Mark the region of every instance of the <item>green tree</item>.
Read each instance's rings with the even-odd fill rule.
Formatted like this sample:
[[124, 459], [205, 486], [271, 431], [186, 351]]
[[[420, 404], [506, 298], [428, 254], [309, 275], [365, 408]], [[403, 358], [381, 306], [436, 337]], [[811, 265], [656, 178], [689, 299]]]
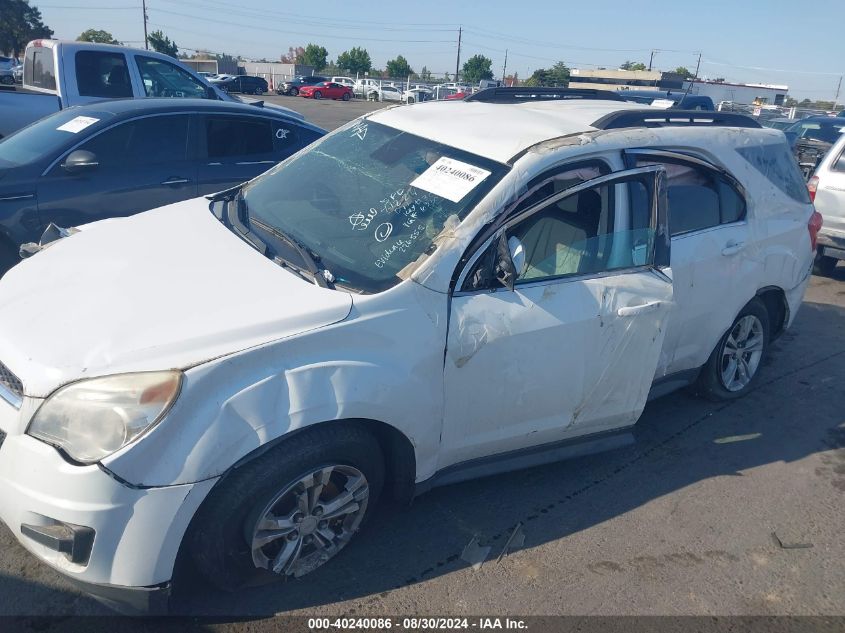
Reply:
[[463, 77], [464, 81], [471, 83], [476, 83], [483, 79], [493, 79], [492, 66], [492, 60], [482, 55], [477, 54], [467, 60], [464, 64], [462, 68]]
[[689, 71], [685, 66], [680, 66], [671, 72], [680, 75], [685, 78], [693, 77], [693, 73]]
[[537, 69], [525, 83], [526, 85], [531, 86], [556, 87], [568, 87], [570, 76], [570, 71], [563, 61], [557, 63], [550, 69]]
[[304, 52], [301, 57], [297, 61], [297, 63], [313, 67], [316, 71], [320, 71], [328, 65], [328, 52], [326, 48], [312, 43], [309, 43], [305, 48]]
[[423, 66], [419, 74], [420, 79], [423, 81], [431, 81], [433, 77], [431, 71], [428, 70], [426, 66]]
[[353, 47], [353, 48], [340, 54], [336, 61], [336, 65], [352, 74], [361, 73], [361, 74], [369, 72], [372, 68], [372, 62], [369, 54], [366, 49], [359, 47]]
[[647, 70], [647, 66], [641, 62], [634, 62], [626, 60], [620, 67], [621, 70], [636, 71], [643, 71]]
[[415, 73], [407, 61], [402, 55], [398, 55], [395, 59], [388, 61], [386, 65], [386, 71], [389, 76], [395, 78], [405, 78]]
[[19, 57], [28, 42], [35, 39], [52, 37], [53, 31], [43, 23], [40, 11], [35, 7], [30, 6], [28, 0], [0, 0], [0, 51], [15, 57]]
[[160, 30], [157, 30], [150, 33], [147, 38], [150, 45], [157, 52], [176, 58], [178, 54], [178, 47], [176, 43], [172, 41]]
[[89, 42], [107, 44], [122, 44], [112, 36], [112, 34], [104, 30], [88, 29], [79, 35], [76, 39], [76, 41], [85, 42]]

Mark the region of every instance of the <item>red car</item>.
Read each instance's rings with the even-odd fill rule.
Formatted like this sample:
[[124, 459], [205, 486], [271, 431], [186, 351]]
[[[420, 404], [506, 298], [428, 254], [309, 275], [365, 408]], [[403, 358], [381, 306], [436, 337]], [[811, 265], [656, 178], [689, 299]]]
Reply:
[[446, 100], [459, 100], [463, 99], [471, 94], [471, 92], [459, 91], [445, 97]]
[[299, 88], [299, 96], [309, 98], [320, 99], [325, 98], [336, 99], [340, 99], [347, 101], [351, 99], [353, 95], [351, 88], [337, 83], [329, 82], [323, 82], [313, 85], [303, 86]]

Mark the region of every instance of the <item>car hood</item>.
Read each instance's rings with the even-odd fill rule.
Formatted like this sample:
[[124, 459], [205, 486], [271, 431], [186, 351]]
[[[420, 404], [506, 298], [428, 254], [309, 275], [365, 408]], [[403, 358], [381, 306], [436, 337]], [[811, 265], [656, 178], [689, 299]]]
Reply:
[[164, 207], [129, 218], [107, 220], [82, 227], [81, 231], [56, 243], [10, 270], [0, 282], [0, 360], [22, 380], [26, 395], [44, 398], [58, 386], [80, 378], [118, 373], [190, 367], [224, 355], [341, 321], [348, 316], [353, 301], [348, 293], [321, 288], [279, 267], [233, 234], [213, 216], [204, 197]]

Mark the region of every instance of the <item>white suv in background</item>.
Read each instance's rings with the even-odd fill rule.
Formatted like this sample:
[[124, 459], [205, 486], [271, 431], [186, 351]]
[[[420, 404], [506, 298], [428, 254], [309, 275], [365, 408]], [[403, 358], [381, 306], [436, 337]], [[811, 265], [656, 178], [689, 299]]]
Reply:
[[808, 187], [816, 209], [823, 216], [823, 225], [818, 237], [818, 248], [816, 260], [816, 272], [826, 275], [832, 274], [839, 260], [845, 260], [845, 134], [842, 134], [836, 143], [831, 147], [814, 172], [808, 183]]
[[374, 112], [335, 131], [244, 186], [218, 194], [83, 227], [13, 268], [0, 284], [0, 517], [28, 551], [103, 599], [152, 610], [166, 605], [179, 552], [191, 557], [205, 579], [229, 589], [274, 577], [301, 577], [328, 561], [351, 540], [383, 495], [406, 498], [438, 485], [625, 445], [648, 399], [692, 383], [707, 397], [730, 400], [753, 389], [771, 341], [792, 324], [809, 279], [817, 224], [806, 188], [783, 135], [740, 115], [643, 109], [607, 92], [495, 88], [461, 101], [432, 102]]

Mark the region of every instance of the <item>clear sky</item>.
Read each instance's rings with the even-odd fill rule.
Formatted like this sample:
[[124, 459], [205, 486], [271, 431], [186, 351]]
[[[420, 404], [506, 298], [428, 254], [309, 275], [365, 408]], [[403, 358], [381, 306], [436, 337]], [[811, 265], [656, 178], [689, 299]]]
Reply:
[[[845, 56], [842, 52], [842, 22], [839, 2], [819, 0], [803, 5], [783, 0], [628, 0], [594, 0], [575, 2], [560, 0], [488, 0], [484, 2], [445, 0], [406, 2], [399, 0], [325, 0], [293, 3], [269, 0], [147, 0], [150, 30], [161, 29], [182, 48], [204, 49], [252, 58], [276, 59], [291, 46], [319, 43], [327, 48], [331, 59], [355, 45], [367, 48], [376, 67], [383, 68], [386, 61], [402, 53], [416, 72], [424, 66], [438, 74], [455, 71], [458, 25], [464, 27], [461, 61], [478, 52], [492, 58], [495, 76], [500, 76], [508, 49], [507, 70], [524, 78], [537, 68], [547, 67], [561, 60], [573, 68], [617, 67], [626, 60], [648, 62], [653, 49], [655, 69], [670, 70], [682, 65], [694, 72], [699, 50], [702, 54], [701, 77], [723, 77], [728, 81], [788, 84], [791, 97], [833, 100], [841, 74], [845, 74]], [[86, 28], [105, 29], [127, 44], [143, 44], [141, 0], [31, 0], [60, 39], [74, 39]], [[839, 101], [845, 98], [844, 86]]]

